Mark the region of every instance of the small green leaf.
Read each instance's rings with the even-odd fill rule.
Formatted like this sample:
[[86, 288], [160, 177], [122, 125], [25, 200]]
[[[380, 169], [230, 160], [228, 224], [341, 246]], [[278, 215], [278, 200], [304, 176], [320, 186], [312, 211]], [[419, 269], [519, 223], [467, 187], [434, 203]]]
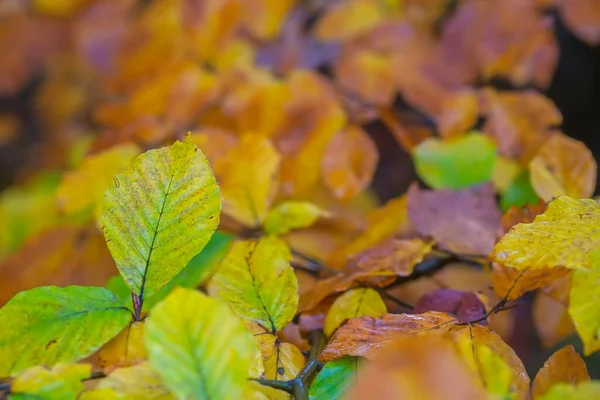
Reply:
[[264, 229], [268, 235], [279, 235], [287, 233], [291, 230], [308, 227], [315, 223], [319, 217], [323, 217], [328, 215], [328, 213], [312, 203], [304, 201], [286, 201], [279, 204], [269, 211], [263, 224]]
[[41, 366], [36, 366], [25, 371], [21, 374], [11, 383], [9, 400], [52, 400], [75, 399], [78, 393], [83, 390], [82, 380], [88, 378], [91, 373], [91, 365], [77, 364], [57, 364], [50, 370]]
[[479, 133], [470, 133], [456, 138], [443, 140], [435, 138], [428, 139], [421, 143], [414, 151], [413, 158], [417, 174], [426, 184], [435, 189], [459, 189], [489, 181], [493, 173], [496, 156], [496, 146], [491, 140]]
[[176, 288], [167, 298], [155, 307], [146, 324], [146, 346], [151, 364], [161, 377], [163, 381], [178, 398], [187, 399], [240, 399], [249, 377], [249, 372], [258, 350], [256, 342], [238, 318], [227, 305], [194, 290], [181, 288]]
[[114, 295], [104, 288], [71, 286], [64, 288], [46, 286], [19, 293], [8, 302], [0, 311], [0, 377], [20, 372], [30, 367], [41, 364], [51, 366], [59, 362], [75, 362], [92, 354], [121, 331], [131, 319], [131, 312]]
[[[226, 255], [234, 236], [216, 231], [204, 249], [192, 259], [184, 269], [156, 293], [144, 301], [143, 308], [144, 311], [149, 311], [159, 302], [163, 300], [175, 287], [194, 288], [202, 284], [215, 270], [220, 262]], [[131, 291], [121, 276], [117, 275], [109, 279], [105, 286], [127, 304], [131, 303]]]
[[309, 396], [310, 400], [335, 400], [341, 398], [357, 376], [359, 365], [362, 362], [360, 357], [345, 356], [341, 358], [327, 363], [319, 373], [312, 384], [309, 390]]
[[105, 193], [101, 221], [108, 246], [121, 274], [133, 292], [141, 298], [150, 297], [181, 271], [206, 245], [218, 225], [221, 204], [219, 190], [208, 161], [190, 139], [183, 142], [177, 142], [169, 147], [149, 151], [137, 157], [127, 170], [115, 176], [114, 183]]
[[229, 304], [235, 312], [243, 318], [256, 322], [272, 332], [278, 331], [285, 327], [294, 317], [298, 304], [298, 281], [290, 264], [291, 254], [286, 243], [277, 237], [263, 237], [259, 241], [251, 240], [235, 242], [210, 283], [209, 292]]
[[530, 182], [530, 176], [528, 171], [524, 171], [515, 178], [502, 195], [500, 202], [501, 209], [504, 211], [508, 210], [512, 206], [520, 207], [529, 204], [535, 204], [539, 201], [539, 197], [534, 190]]

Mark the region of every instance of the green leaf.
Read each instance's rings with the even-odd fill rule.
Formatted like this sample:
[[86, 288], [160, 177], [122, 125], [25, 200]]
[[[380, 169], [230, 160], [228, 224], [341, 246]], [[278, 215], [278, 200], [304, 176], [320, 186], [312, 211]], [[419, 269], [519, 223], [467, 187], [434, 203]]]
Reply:
[[424, 141], [414, 150], [413, 158], [417, 174], [426, 184], [435, 189], [459, 189], [489, 181], [493, 173], [496, 156], [496, 147], [493, 141], [479, 133], [470, 133], [456, 138], [443, 140], [436, 138], [430, 138]]
[[584, 354], [588, 355], [600, 349], [600, 268], [596, 268], [591, 270], [576, 270], [573, 275], [569, 301], [568, 312], [583, 343], [584, 347]]
[[131, 312], [114, 295], [104, 288], [71, 286], [64, 288], [46, 286], [19, 293], [8, 302], [0, 311], [0, 376], [5, 376], [22, 371], [35, 365], [42, 364], [50, 366], [60, 362], [74, 362], [92, 354], [122, 330], [132, 318]]
[[257, 344], [252, 336], [245, 328], [241, 321], [230, 309], [227, 305], [194, 290], [181, 288], [176, 288], [167, 298], [155, 307], [146, 324], [146, 345], [150, 361], [155, 370], [161, 375], [163, 381], [177, 397], [188, 399], [240, 399], [246, 385], [252, 363], [258, 351]]
[[293, 229], [303, 228], [308, 227], [315, 223], [319, 217], [323, 217], [328, 215], [328, 213], [312, 203], [304, 201], [286, 201], [279, 204], [269, 211], [263, 224], [264, 229], [268, 235], [279, 235], [287, 233]]
[[[185, 268], [168, 283], [153, 295], [145, 300], [143, 306], [143, 311], [149, 311], [159, 302], [163, 300], [175, 287], [195, 288], [204, 282], [215, 270], [220, 262], [226, 255], [234, 236], [216, 231], [204, 249], [191, 260]], [[123, 300], [126, 304], [131, 302], [131, 291], [121, 276], [118, 275], [113, 277], [107, 282], [106, 287], [116, 295]]]
[[37, 366], [27, 370], [15, 378], [10, 387], [10, 400], [52, 400], [75, 399], [78, 393], [83, 390], [82, 380], [90, 377], [91, 371], [91, 365], [77, 364], [73, 365], [65, 364], [57, 364], [50, 370], [41, 366]]
[[565, 383], [561, 383], [554, 386], [547, 392], [536, 400], [594, 400], [600, 398], [600, 381], [595, 380], [593, 381], [583, 382], [576, 385], [570, 385]]
[[204, 248], [218, 225], [221, 204], [219, 190], [207, 160], [189, 138], [184, 142], [177, 142], [169, 147], [149, 151], [137, 157], [126, 171], [115, 176], [114, 184], [105, 192], [101, 220], [107, 244], [124, 279], [133, 292], [143, 299], [155, 293], [183, 269], [195, 255]]
[[251, 240], [235, 242], [210, 283], [209, 292], [213, 294], [229, 304], [235, 312], [243, 318], [256, 322], [273, 332], [279, 331], [293, 319], [298, 305], [298, 281], [290, 264], [291, 254], [287, 244], [277, 237], [264, 237], [259, 240]]
[[309, 398], [312, 400], [335, 400], [341, 398], [355, 379], [358, 372], [358, 368], [361, 361], [360, 357], [345, 356], [341, 358], [327, 363], [319, 373], [312, 384], [309, 390]]
[[536, 204], [539, 199], [530, 182], [530, 175], [528, 171], [525, 171], [519, 174], [502, 195], [500, 202], [501, 209], [504, 211], [508, 210], [512, 206], [520, 207], [529, 204]]

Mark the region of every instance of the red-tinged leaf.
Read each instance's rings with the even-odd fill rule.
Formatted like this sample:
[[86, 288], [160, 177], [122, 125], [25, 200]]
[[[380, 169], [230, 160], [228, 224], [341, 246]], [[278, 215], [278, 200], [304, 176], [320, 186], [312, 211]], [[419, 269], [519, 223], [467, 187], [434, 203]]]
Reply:
[[485, 184], [458, 191], [442, 190], [431, 191], [419, 189], [417, 185], [411, 186], [408, 193], [408, 215], [416, 231], [425, 236], [433, 238], [441, 247], [456, 253], [486, 255], [490, 253], [494, 246], [496, 239], [496, 233], [500, 226], [501, 215], [496, 202], [494, 192], [490, 184]]
[[437, 311], [452, 314], [462, 321], [467, 322], [472, 322], [477, 321], [483, 324], [487, 321], [481, 320], [486, 314], [486, 307], [475, 293], [462, 291], [451, 289], [439, 289], [427, 293], [422, 296], [414, 306], [414, 312], [418, 314], [424, 313], [428, 311]]
[[351, 319], [337, 330], [324, 350], [318, 358], [322, 361], [330, 361], [346, 355], [359, 356], [369, 358], [378, 350], [384, 347], [397, 338], [422, 332], [438, 330], [447, 331], [455, 324], [459, 322], [456, 318], [448, 314], [437, 312], [429, 312], [422, 314], [387, 314], [378, 319], [368, 316]]

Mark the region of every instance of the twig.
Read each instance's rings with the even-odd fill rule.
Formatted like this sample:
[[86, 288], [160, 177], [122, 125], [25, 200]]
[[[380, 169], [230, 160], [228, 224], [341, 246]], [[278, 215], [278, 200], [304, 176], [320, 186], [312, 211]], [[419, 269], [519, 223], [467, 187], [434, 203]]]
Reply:
[[296, 400], [308, 400], [308, 388], [316, 373], [324, 365], [318, 360], [318, 356], [325, 346], [325, 338], [321, 330], [315, 330], [308, 333], [308, 340], [311, 347], [307, 361], [304, 367], [294, 379], [286, 381], [282, 381], [263, 379], [251, 379], [261, 384], [282, 390], [293, 395]]
[[397, 298], [389, 293], [387, 293], [386, 289], [382, 288], [374, 287], [373, 289], [377, 291], [381, 296], [397, 304], [402, 307], [403, 307], [412, 311], [414, 308], [414, 306]]

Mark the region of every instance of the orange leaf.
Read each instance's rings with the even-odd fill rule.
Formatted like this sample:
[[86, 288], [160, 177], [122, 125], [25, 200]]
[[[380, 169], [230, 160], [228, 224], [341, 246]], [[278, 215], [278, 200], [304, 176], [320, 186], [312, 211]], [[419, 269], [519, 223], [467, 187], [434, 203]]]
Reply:
[[534, 380], [532, 388], [532, 398], [534, 399], [543, 396], [554, 384], [563, 383], [574, 384], [590, 380], [586, 365], [581, 356], [577, 353], [571, 344], [557, 351], [545, 362], [543, 367], [539, 371]]
[[360, 127], [356, 125], [351, 125], [337, 133], [328, 144], [321, 162], [323, 178], [336, 197], [343, 200], [350, 199], [366, 188], [371, 181], [379, 160], [379, 155], [377, 149], [370, 136]]
[[517, 299], [527, 292], [548, 286], [552, 283], [572, 272], [566, 268], [546, 268], [540, 269], [519, 271], [513, 268], [504, 267], [497, 263], [493, 263], [493, 267], [492, 282], [496, 293], [499, 297], [503, 298], [508, 295], [507, 300], [511, 301]]
[[370, 358], [379, 350], [398, 338], [408, 335], [413, 335], [420, 332], [436, 330], [447, 331], [455, 324], [459, 322], [456, 318], [446, 313], [434, 312], [429, 312], [422, 314], [387, 314], [378, 319], [368, 316], [351, 319], [336, 331], [325, 349], [318, 358], [322, 361], [330, 361], [348, 355]]
[[133, 321], [118, 335], [107, 343], [98, 351], [99, 363], [105, 373], [109, 374], [117, 368], [127, 367], [139, 364], [147, 359], [147, 355], [144, 340], [145, 321], [139, 322]]

